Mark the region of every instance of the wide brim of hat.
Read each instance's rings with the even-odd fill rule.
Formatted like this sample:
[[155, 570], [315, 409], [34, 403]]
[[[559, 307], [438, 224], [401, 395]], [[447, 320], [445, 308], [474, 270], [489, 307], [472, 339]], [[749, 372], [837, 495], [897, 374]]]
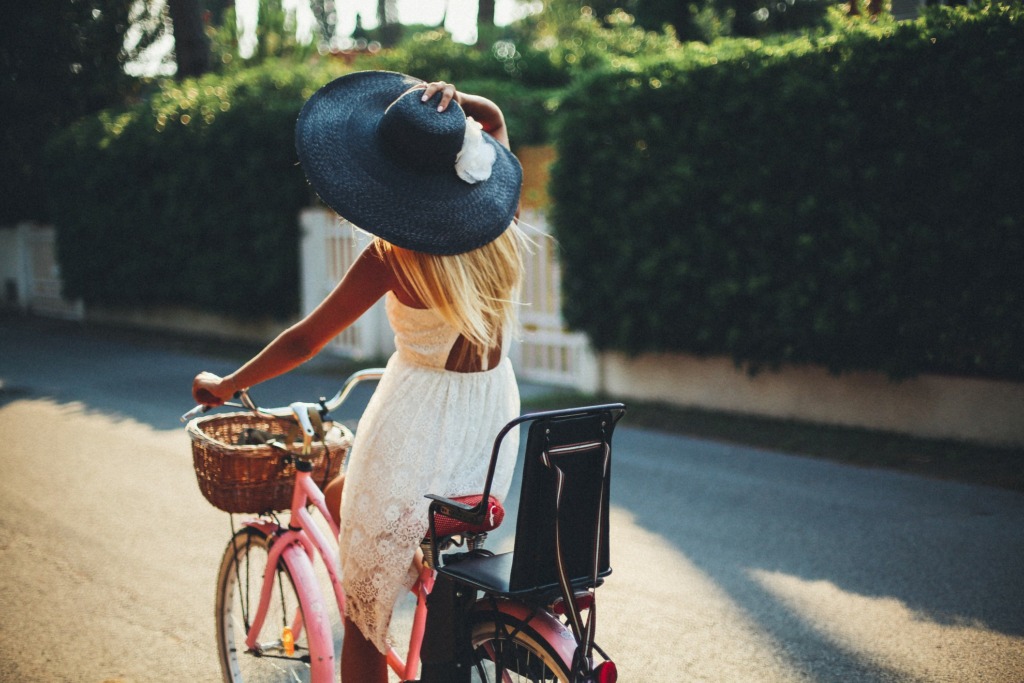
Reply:
[[[485, 132], [484, 139], [496, 149], [496, 160], [489, 179], [472, 185], [458, 178], [453, 165], [450, 172], [426, 171], [404, 163], [382, 145], [375, 131], [387, 107], [406, 91], [424, 81], [394, 72], [368, 71], [345, 75], [320, 88], [306, 103], [297, 118], [296, 149], [307, 179], [320, 198], [341, 216], [358, 227], [400, 247], [431, 254], [450, 255], [467, 252], [491, 242], [510, 225], [517, 209], [522, 179], [521, 165], [510, 151]], [[422, 105], [436, 107], [436, 101]]]

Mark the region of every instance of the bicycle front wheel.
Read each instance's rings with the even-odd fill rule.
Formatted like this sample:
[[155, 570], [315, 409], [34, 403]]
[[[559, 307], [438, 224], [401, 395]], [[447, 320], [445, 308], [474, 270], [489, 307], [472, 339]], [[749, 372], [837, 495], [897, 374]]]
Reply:
[[[218, 647], [224, 680], [228, 683], [265, 683], [310, 681], [309, 650], [302, 618], [302, 611], [293, 580], [282, 559], [273, 574], [273, 586], [267, 614], [255, 649], [250, 651], [245, 642], [259, 604], [270, 547], [267, 535], [253, 528], [245, 528], [235, 534], [229, 543], [221, 563], [217, 584], [216, 610]], [[293, 647], [289, 647], [288, 640], [293, 640]]]
[[473, 681], [481, 683], [549, 682], [570, 683], [570, 669], [553, 647], [528, 624], [509, 615], [501, 613], [488, 613], [472, 627], [472, 644], [474, 655]]

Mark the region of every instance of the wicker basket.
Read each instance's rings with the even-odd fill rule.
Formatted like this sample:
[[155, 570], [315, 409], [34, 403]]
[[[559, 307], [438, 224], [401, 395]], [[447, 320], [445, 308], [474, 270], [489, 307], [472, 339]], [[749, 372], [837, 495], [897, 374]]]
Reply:
[[[238, 445], [234, 443], [247, 427], [274, 433], [288, 433], [291, 422], [282, 418], [257, 416], [250, 413], [227, 413], [193, 419], [186, 427], [192, 442], [193, 462], [200, 490], [208, 501], [221, 510], [232, 513], [259, 513], [276, 510], [287, 510], [291, 505], [295, 469], [292, 463], [285, 464], [285, 455], [280, 449], [267, 445]], [[322, 487], [339, 473], [351, 446], [351, 433], [339, 424], [326, 423], [326, 444], [314, 441], [311, 455], [314, 465], [313, 478]], [[296, 444], [295, 451], [299, 450], [301, 444]]]

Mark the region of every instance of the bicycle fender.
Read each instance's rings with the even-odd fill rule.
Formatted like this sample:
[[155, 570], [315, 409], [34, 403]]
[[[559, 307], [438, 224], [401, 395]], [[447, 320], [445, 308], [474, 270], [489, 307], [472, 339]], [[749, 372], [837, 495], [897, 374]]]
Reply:
[[301, 545], [290, 543], [281, 552], [281, 557], [290, 573], [303, 610], [303, 619], [311, 656], [316, 661], [311, 661], [311, 683], [335, 683], [335, 658], [333, 637], [328, 608], [317, 581], [311, 561]]
[[571, 668], [575, 651], [577, 647], [577, 642], [572, 632], [554, 616], [547, 611], [531, 608], [521, 603], [506, 599], [483, 598], [476, 603], [474, 612], [487, 612], [498, 611], [522, 622], [528, 622], [531, 628], [535, 630], [539, 636], [550, 644], [556, 651], [566, 665]]

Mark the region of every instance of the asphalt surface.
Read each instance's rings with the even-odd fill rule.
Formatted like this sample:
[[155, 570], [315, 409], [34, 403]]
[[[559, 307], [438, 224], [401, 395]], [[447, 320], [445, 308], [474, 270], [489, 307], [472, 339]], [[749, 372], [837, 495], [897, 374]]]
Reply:
[[[599, 592], [599, 642], [615, 657], [622, 681], [815, 681], [1024, 681], [1024, 494], [880, 471], [629, 428], [628, 414], [616, 434], [613, 470], [612, 575]], [[1, 681], [171, 682], [220, 680], [213, 634], [214, 578], [230, 530], [228, 516], [207, 504], [195, 485], [188, 440], [177, 419], [189, 406], [189, 381], [198, 370], [230, 371], [235, 362], [46, 322], [6, 316], [0, 319], [0, 535]], [[315, 372], [298, 372], [262, 386], [258, 398], [267, 405], [335, 393], [342, 378]], [[510, 542], [507, 531], [494, 540], [498, 549]]]

